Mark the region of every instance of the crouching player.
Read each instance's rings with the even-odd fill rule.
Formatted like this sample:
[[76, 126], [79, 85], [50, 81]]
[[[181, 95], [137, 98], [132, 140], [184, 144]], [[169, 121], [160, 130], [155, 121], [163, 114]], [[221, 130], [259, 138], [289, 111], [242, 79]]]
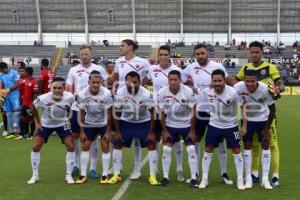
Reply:
[[[140, 86], [140, 75], [136, 72], [132, 71], [127, 74], [125, 78], [126, 82], [126, 86], [119, 88], [115, 97], [113, 113], [113, 120], [115, 128], [113, 158], [113, 164], [114, 174], [108, 182], [110, 184], [114, 184], [121, 181], [120, 170], [122, 159], [122, 147], [130, 147], [133, 138], [139, 138], [142, 148], [147, 146], [150, 171], [149, 181], [150, 185], [160, 185], [156, 177], [158, 156], [156, 149], [156, 144], [154, 128], [154, 106], [149, 93], [146, 88]], [[116, 109], [121, 112], [121, 116], [120, 120], [117, 119]]]
[[195, 130], [195, 97], [192, 90], [188, 87], [182, 84], [181, 83], [181, 73], [177, 70], [171, 70], [168, 75], [168, 81], [169, 85], [162, 88], [159, 92], [159, 102], [161, 122], [162, 129], [163, 147], [163, 158], [162, 156], [163, 174], [164, 178], [162, 180], [160, 185], [165, 186], [169, 184], [169, 171], [171, 163], [171, 152], [177, 137], [180, 136], [183, 138], [186, 145], [188, 156], [188, 160], [190, 169], [191, 177], [190, 185], [194, 187], [197, 186], [198, 183], [196, 179], [197, 165], [197, 161], [195, 149], [195, 143], [196, 139]]
[[[53, 81], [51, 87], [51, 91], [38, 97], [34, 102], [32, 106], [32, 111], [36, 126], [37, 132], [36, 136], [35, 136], [31, 154], [31, 161], [33, 174], [31, 178], [27, 183], [30, 184], [34, 184], [40, 180], [39, 177], [40, 151], [44, 143], [47, 143], [48, 137], [55, 131], [61, 139], [65, 146], [67, 150], [66, 161], [66, 167], [67, 165], [65, 180], [68, 184], [74, 184], [75, 182], [72, 177], [71, 174], [74, 163], [74, 140], [71, 134], [70, 127], [68, 119], [68, 115], [72, 104], [75, 100], [75, 97], [70, 93], [65, 91], [65, 79], [57, 77]], [[37, 108], [43, 109], [43, 113], [41, 119], [40, 117]]]
[[81, 175], [76, 182], [78, 184], [84, 184], [87, 180], [87, 176], [86, 176], [90, 153], [89, 153], [92, 142], [96, 140], [99, 134], [101, 136], [102, 158], [102, 162], [103, 170], [102, 177], [100, 181], [101, 184], [106, 184], [108, 180], [108, 172], [110, 160], [109, 144], [111, 131], [111, 109], [113, 102], [112, 95], [110, 91], [106, 88], [102, 86], [104, 80], [103, 80], [99, 71], [94, 70], [90, 73], [89, 78], [89, 86], [82, 90], [79, 94], [79, 98], [78, 103], [80, 110], [81, 127], [82, 149], [80, 157], [81, 169]]
[[[243, 171], [243, 158], [240, 152], [240, 135], [237, 122], [237, 109], [240, 102], [239, 97], [236, 91], [232, 87], [225, 85], [225, 74], [223, 70], [217, 69], [212, 72], [212, 88], [208, 88], [200, 92], [197, 99], [199, 104], [201, 101], [208, 102], [214, 107], [211, 111], [211, 116], [205, 140], [205, 150], [204, 155], [202, 159], [202, 179], [199, 188], [206, 188], [208, 185], [208, 174], [214, 148], [218, 147], [219, 143], [219, 139], [223, 137], [226, 139], [227, 147], [232, 149], [235, 164], [237, 175], [237, 188], [240, 190], [244, 190]], [[245, 131], [245, 127], [242, 127], [241, 131]]]
[[244, 81], [236, 83], [234, 87], [240, 96], [245, 108], [245, 113], [247, 117], [247, 131], [245, 135], [243, 135], [244, 147], [244, 162], [246, 178], [245, 183], [245, 189], [252, 188], [253, 184], [251, 175], [252, 153], [252, 147], [253, 135], [255, 132], [258, 133], [258, 139], [261, 144], [262, 152], [261, 160], [262, 166], [262, 182], [261, 186], [267, 189], [272, 189], [268, 178], [270, 167], [271, 158], [270, 147], [270, 129], [275, 116], [275, 102], [269, 92], [268, 86], [261, 82], [259, 82], [255, 70], [248, 69], [244, 72], [245, 74]]

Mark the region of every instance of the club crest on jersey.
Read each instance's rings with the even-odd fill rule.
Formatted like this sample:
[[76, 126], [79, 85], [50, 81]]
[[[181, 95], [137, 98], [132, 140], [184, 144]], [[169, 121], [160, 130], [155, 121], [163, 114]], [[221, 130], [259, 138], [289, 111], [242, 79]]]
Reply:
[[154, 73], [154, 76], [157, 77], [158, 77], [158, 73]]
[[226, 102], [227, 105], [231, 105], [233, 101], [231, 98], [229, 99], [227, 99]]
[[135, 68], [138, 69], [141, 67], [138, 65], [136, 65]]
[[182, 99], [181, 102], [184, 103], [187, 101], [184, 99]]
[[263, 103], [265, 100], [265, 98], [263, 97], [259, 97], [257, 101], [261, 103]]
[[265, 69], [264, 69], [262, 70], [261, 71], [261, 75], [263, 76], [267, 74], [265, 73], [267, 73]]

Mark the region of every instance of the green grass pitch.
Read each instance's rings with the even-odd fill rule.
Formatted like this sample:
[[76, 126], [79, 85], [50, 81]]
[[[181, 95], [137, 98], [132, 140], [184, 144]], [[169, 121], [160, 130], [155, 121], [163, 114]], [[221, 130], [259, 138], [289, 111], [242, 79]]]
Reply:
[[[175, 160], [173, 157], [170, 175], [170, 184], [166, 187], [152, 187], [147, 184], [148, 174], [148, 162], [142, 170], [143, 174], [142, 179], [132, 182], [125, 193], [121, 198], [125, 200], [137, 199], [171, 199], [211, 199], [215, 200], [220, 199], [224, 200], [229, 199], [245, 199], [267, 200], [284, 199], [293, 200], [300, 199], [299, 174], [300, 164], [299, 158], [300, 146], [300, 130], [299, 126], [300, 120], [300, 112], [299, 108], [300, 96], [283, 96], [277, 103], [277, 109], [279, 142], [281, 153], [280, 187], [270, 191], [263, 190], [256, 184], [252, 190], [242, 191], [237, 191], [236, 185], [228, 186], [222, 184], [219, 174], [217, 158], [217, 155], [214, 155], [209, 178], [210, 184], [208, 188], [204, 190], [194, 189], [190, 188], [187, 184], [175, 182]], [[111, 199], [118, 190], [122, 183], [117, 185], [101, 185], [96, 181], [89, 179], [87, 183], [83, 185], [68, 185], [64, 182], [65, 168], [65, 150], [58, 137], [51, 137], [47, 145], [44, 146], [41, 152], [40, 174], [41, 182], [35, 185], [27, 185], [27, 181], [31, 176], [30, 154], [32, 142], [27, 140], [17, 141], [9, 139], [0, 138], [0, 200], [17, 200], [21, 199], [42, 200], [46, 199], [69, 200], [76, 200]], [[127, 149], [123, 151], [123, 168], [122, 176], [124, 181], [131, 171], [133, 154], [131, 149]], [[235, 183], [235, 170], [231, 153], [232, 152], [228, 151], [228, 171]], [[187, 164], [186, 154], [185, 152], [184, 168], [186, 177], [188, 177], [189, 171]], [[102, 169], [99, 161], [98, 168], [98, 172]], [[159, 165], [161, 171], [161, 159]]]

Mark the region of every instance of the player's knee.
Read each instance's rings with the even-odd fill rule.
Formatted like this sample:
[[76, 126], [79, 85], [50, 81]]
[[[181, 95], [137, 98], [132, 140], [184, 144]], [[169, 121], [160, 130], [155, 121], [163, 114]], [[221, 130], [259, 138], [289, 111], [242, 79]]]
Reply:
[[42, 144], [38, 143], [34, 143], [32, 147], [32, 151], [35, 152], [39, 152], [41, 148]]
[[151, 151], [156, 150], [156, 143], [155, 142], [151, 142], [147, 145], [147, 149]]
[[233, 154], [239, 154], [240, 152], [240, 147], [233, 147], [232, 150]]
[[205, 148], [205, 152], [209, 153], [213, 153], [214, 147], [211, 145], [206, 145]]
[[90, 150], [91, 142], [87, 140], [86, 139], [82, 145], [82, 150], [85, 151], [89, 151]]
[[245, 141], [244, 144], [244, 149], [248, 150], [252, 149], [252, 141]]

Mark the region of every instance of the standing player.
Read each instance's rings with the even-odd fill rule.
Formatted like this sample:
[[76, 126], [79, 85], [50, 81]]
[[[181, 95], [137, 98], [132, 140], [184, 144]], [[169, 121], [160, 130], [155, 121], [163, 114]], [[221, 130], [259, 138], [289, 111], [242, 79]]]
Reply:
[[106, 71], [108, 76], [107, 83], [107, 88], [110, 90], [114, 89], [113, 88], [114, 81], [115, 75], [115, 64], [112, 62], [108, 61], [106, 64]]
[[[208, 88], [200, 92], [199, 95], [198, 101], [200, 105], [203, 105], [202, 102], [210, 102], [214, 109], [212, 109], [210, 113], [211, 117], [209, 123], [205, 140], [205, 150], [204, 155], [202, 159], [202, 180], [200, 184], [199, 183], [199, 188], [206, 188], [208, 184], [208, 174], [214, 148], [218, 147], [220, 138], [226, 138], [227, 147], [232, 149], [237, 175], [237, 187], [240, 191], [245, 189], [243, 178], [243, 158], [240, 152], [240, 135], [237, 122], [237, 109], [240, 102], [239, 97], [236, 91], [232, 87], [225, 85], [225, 71], [218, 69], [212, 72], [212, 88]], [[242, 134], [245, 132], [245, 122], [241, 130]]]
[[[257, 74], [258, 80], [266, 84], [271, 86], [271, 90], [276, 89], [273, 91], [271, 91], [275, 97], [278, 97], [279, 93], [284, 91], [284, 87], [283, 82], [280, 77], [280, 73], [275, 65], [274, 65], [262, 60], [263, 46], [260, 42], [255, 41], [249, 44], [251, 63], [247, 63], [247, 64], [243, 66], [237, 74], [236, 77], [238, 81], [244, 80], [245, 74], [245, 70], [250, 69], [254, 69]], [[277, 123], [276, 116], [272, 123], [270, 135], [271, 135], [270, 146], [272, 157], [273, 178], [271, 183], [273, 187], [279, 186], [279, 163], [280, 159], [278, 143], [277, 138]], [[253, 144], [253, 155], [252, 170], [252, 174], [253, 182], [258, 182], [258, 175], [260, 152], [260, 146], [256, 139]], [[269, 83], [271, 82], [275, 83], [274, 85]]]
[[103, 184], [107, 183], [108, 179], [108, 172], [110, 160], [109, 144], [111, 131], [111, 107], [113, 103], [112, 95], [110, 91], [106, 88], [102, 86], [103, 82], [101, 75], [99, 71], [94, 70], [90, 73], [89, 78], [89, 86], [81, 91], [80, 90], [78, 101], [79, 107], [80, 109], [81, 129], [83, 137], [83, 141], [81, 155], [80, 157], [81, 175], [75, 183], [82, 184], [87, 181], [86, 175], [87, 167], [89, 159], [89, 155], [90, 147], [92, 142], [97, 139], [98, 135], [102, 136], [101, 137], [102, 157], [102, 162], [103, 170], [102, 177], [99, 183]]
[[[37, 98], [38, 92], [38, 82], [32, 77], [33, 73], [33, 68], [31, 67], [26, 67], [25, 71], [25, 75], [26, 77], [24, 85], [22, 87], [23, 92], [20, 92], [22, 101], [22, 105], [20, 119], [20, 125], [21, 133], [19, 137], [15, 138], [16, 139], [23, 139], [26, 135], [28, 139], [32, 139], [33, 133], [35, 129], [35, 126], [34, 121], [32, 115], [31, 104], [32, 106], [33, 100]], [[29, 124], [30, 126], [30, 132], [29, 129]]]
[[[92, 51], [90, 47], [86, 45], [82, 45], [80, 48], [80, 54], [81, 64], [75, 66], [70, 69], [66, 83], [67, 83], [67, 91], [73, 92], [77, 99], [79, 92], [88, 86], [89, 74], [94, 70], [99, 71], [104, 81], [108, 80], [107, 79], [107, 74], [102, 66], [95, 65], [91, 62], [92, 58]], [[75, 176], [79, 175], [79, 165], [80, 155], [79, 150], [80, 142], [79, 138], [80, 132], [80, 125], [79, 127], [80, 119], [78, 116], [79, 107], [76, 101], [72, 106], [72, 111], [71, 128], [73, 136], [75, 139], [75, 161], [74, 168], [72, 173], [74, 177]], [[91, 155], [90, 156], [90, 177], [94, 179], [98, 179], [99, 177], [96, 171], [97, 164], [98, 160], [98, 144], [96, 139], [91, 145], [90, 150]]]
[[171, 163], [171, 155], [172, 147], [179, 135], [183, 138], [186, 145], [188, 156], [188, 161], [190, 169], [191, 178], [190, 183], [191, 186], [196, 187], [198, 183], [196, 175], [197, 171], [197, 161], [194, 142], [196, 141], [195, 128], [195, 120], [196, 122], [195, 113], [195, 97], [191, 88], [181, 84], [181, 73], [177, 70], [171, 70], [168, 75], [168, 80], [169, 86], [166, 86], [159, 90], [159, 105], [161, 113], [161, 120], [163, 144], [163, 159], [162, 157], [163, 173], [164, 177], [161, 182], [162, 185], [165, 186], [169, 184], [169, 171]]
[[[147, 89], [141, 86], [140, 76], [137, 72], [131, 71], [126, 76], [126, 85], [118, 89], [115, 99], [114, 109], [119, 109], [114, 111], [114, 118], [113, 118], [115, 130], [113, 156], [113, 164], [114, 174], [108, 182], [110, 184], [114, 184], [121, 181], [120, 170], [122, 159], [122, 149], [124, 146], [130, 148], [133, 138], [139, 139], [142, 148], [147, 146], [148, 152], [148, 158], [150, 173], [149, 181], [150, 185], [160, 185], [156, 177], [158, 157], [155, 144], [154, 121], [154, 105]], [[116, 111], [122, 112], [120, 120], [116, 119], [117, 116]]]
[[[170, 51], [171, 53], [170, 47], [166, 45], [162, 45], [158, 50], [158, 60], [159, 64], [150, 66], [149, 70], [147, 74], [147, 79], [144, 81], [147, 83], [152, 82], [152, 83], [154, 87], [153, 94], [153, 98], [156, 105], [158, 105], [158, 94], [160, 89], [168, 85], [168, 75], [170, 71], [176, 70], [182, 73], [181, 69], [175, 65], [171, 65], [170, 55]], [[175, 155], [177, 167], [177, 180], [180, 181], [184, 181], [183, 166], [182, 167], [183, 150], [183, 146], [181, 142], [180, 141], [180, 137], [176, 138], [176, 139], [174, 147], [175, 151]], [[159, 154], [161, 135], [162, 129], [160, 124], [160, 120], [157, 115], [155, 126], [156, 140], [157, 138], [156, 147], [157, 151]], [[186, 81], [181, 81], [184, 82]]]
[[44, 58], [44, 59], [41, 60], [41, 67], [39, 83], [39, 94], [44, 94], [50, 91], [50, 89], [51, 83], [55, 75], [54, 74], [49, 67], [49, 60]]
[[255, 70], [249, 69], [245, 71], [245, 76], [244, 80], [234, 85], [235, 89], [240, 96], [245, 106], [245, 111], [247, 119], [247, 130], [246, 135], [242, 135], [244, 143], [244, 162], [246, 178], [245, 183], [245, 189], [252, 188], [253, 184], [251, 174], [251, 168], [252, 156], [251, 151], [252, 147], [253, 135], [255, 132], [258, 134], [258, 138], [262, 148], [262, 155], [261, 159], [262, 165], [262, 172], [263, 176], [262, 181], [262, 186], [266, 189], [272, 189], [268, 178], [271, 158], [270, 147], [269, 143], [270, 135], [269, 131], [273, 120], [275, 116], [275, 103], [273, 99], [268, 90], [268, 86], [262, 83], [263, 82], [258, 82]]
[[[208, 47], [204, 44], [199, 44], [194, 47], [194, 54], [197, 62], [191, 64], [186, 67], [183, 72], [186, 78], [191, 77], [193, 82], [193, 87], [201, 92], [203, 90], [207, 88], [211, 85], [211, 75], [213, 70], [219, 69], [224, 70], [226, 79], [228, 75], [223, 65], [208, 59]], [[197, 106], [197, 118], [196, 127], [197, 141], [195, 145], [198, 163], [197, 172], [199, 176], [200, 146], [200, 142], [206, 131], [207, 130], [210, 117], [209, 113], [209, 109], [205, 105], [208, 103], [201, 101]], [[220, 137], [220, 142], [218, 148], [218, 155], [220, 167], [221, 175], [223, 178], [224, 183], [229, 185], [233, 184], [232, 180], [228, 177], [227, 172], [227, 155], [226, 148], [224, 140]]]
[[[67, 150], [66, 161], [67, 168], [66, 172], [65, 181], [69, 184], [73, 184], [75, 183], [71, 175], [72, 169], [74, 162], [74, 140], [71, 134], [68, 118], [69, 111], [72, 104], [75, 100], [74, 96], [70, 93], [65, 91], [65, 82], [63, 78], [58, 77], [53, 80], [51, 92], [49, 92], [38, 97], [33, 103], [32, 108], [34, 119], [36, 124], [37, 132], [36, 136], [35, 136], [31, 154], [31, 161], [33, 174], [31, 178], [27, 183], [30, 184], [34, 184], [40, 180], [39, 177], [40, 151], [44, 143], [47, 143], [48, 138], [52, 132], [56, 131], [58, 135], [61, 139]], [[41, 119], [37, 110], [39, 108], [43, 109], [43, 114]]]
[[[136, 72], [140, 75], [141, 81], [144, 79], [148, 70], [150, 65], [147, 60], [146, 60], [135, 55], [135, 50], [139, 49], [138, 48], [138, 44], [132, 40], [128, 39], [126, 39], [121, 42], [120, 51], [123, 56], [116, 60], [115, 79], [115, 81], [119, 81], [119, 88], [125, 86], [125, 78], [128, 73], [132, 71]], [[134, 180], [139, 178], [141, 174], [140, 171], [141, 165], [142, 151], [141, 146], [139, 140], [135, 139], [134, 140], [134, 160], [135, 162], [133, 171], [130, 178]]]
[[19, 85], [19, 81], [20, 77], [18, 73], [15, 69], [9, 69], [6, 63], [1, 61], [0, 66], [0, 90], [1, 96], [5, 97], [4, 103], [3, 106], [4, 112], [6, 113], [7, 119], [7, 125], [8, 131], [10, 135], [9, 135], [4, 138], [12, 138], [17, 137], [20, 131], [19, 125], [20, 119], [20, 96], [18, 87]]

